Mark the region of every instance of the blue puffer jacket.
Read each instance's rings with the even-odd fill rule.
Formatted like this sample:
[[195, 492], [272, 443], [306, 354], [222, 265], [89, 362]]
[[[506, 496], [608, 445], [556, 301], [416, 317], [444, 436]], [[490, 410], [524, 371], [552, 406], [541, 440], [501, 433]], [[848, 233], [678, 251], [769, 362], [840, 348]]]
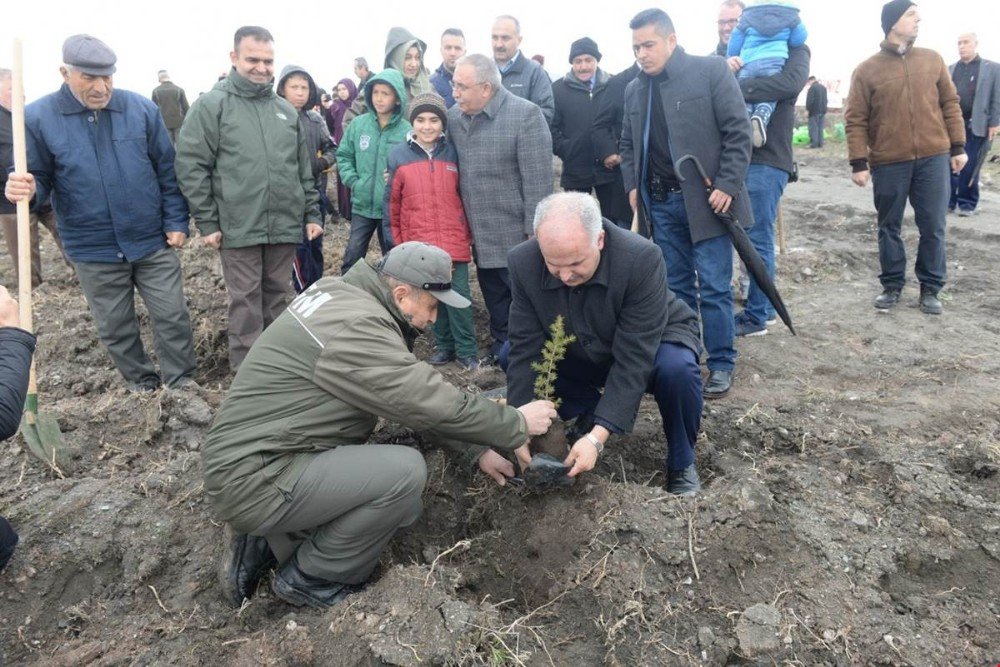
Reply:
[[35, 202], [44, 202], [50, 195], [58, 217], [58, 229], [68, 257], [75, 262], [108, 262], [137, 261], [167, 246], [165, 232], [178, 231], [187, 233], [189, 228], [188, 208], [177, 184], [174, 169], [174, 151], [157, 107], [150, 100], [130, 91], [114, 90], [107, 108], [97, 112], [85, 108], [64, 84], [59, 90], [28, 105], [25, 110], [28, 167], [35, 177], [37, 186]]
[[789, 3], [775, 0], [775, 2], [752, 5], [745, 9], [737, 26], [732, 33], [728, 47], [727, 56], [739, 55], [744, 63], [773, 58], [788, 59], [789, 49], [803, 46], [809, 34], [799, 18], [799, 10]]

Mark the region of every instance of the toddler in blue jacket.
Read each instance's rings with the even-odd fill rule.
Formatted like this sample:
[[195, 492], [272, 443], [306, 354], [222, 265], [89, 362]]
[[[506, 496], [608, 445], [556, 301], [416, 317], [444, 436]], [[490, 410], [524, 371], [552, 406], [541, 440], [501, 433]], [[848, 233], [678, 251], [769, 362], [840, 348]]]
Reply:
[[[733, 31], [728, 46], [727, 57], [739, 56], [742, 61], [742, 66], [737, 76], [741, 79], [770, 76], [781, 72], [788, 57], [790, 48], [802, 46], [807, 39], [807, 31], [799, 17], [799, 9], [791, 2], [780, 0], [755, 0], [746, 7], [737, 26]], [[747, 104], [753, 131], [753, 146], [760, 148], [767, 141], [766, 129], [776, 104], [775, 100], [756, 104]]]

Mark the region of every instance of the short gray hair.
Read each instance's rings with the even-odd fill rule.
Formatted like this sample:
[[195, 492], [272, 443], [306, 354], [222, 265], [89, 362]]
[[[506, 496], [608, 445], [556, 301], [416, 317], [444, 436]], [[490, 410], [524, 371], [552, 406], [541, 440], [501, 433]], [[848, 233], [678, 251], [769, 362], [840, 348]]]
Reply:
[[456, 69], [461, 66], [466, 65], [473, 67], [477, 84], [489, 83], [494, 91], [498, 90], [501, 86], [501, 78], [500, 73], [493, 59], [483, 54], [469, 54], [459, 59], [456, 63]]
[[596, 243], [603, 226], [601, 212], [598, 204], [593, 197], [588, 194], [579, 192], [562, 192], [550, 195], [543, 199], [536, 207], [533, 221], [533, 231], [537, 235], [539, 228], [549, 219], [558, 215], [575, 218], [588, 234], [592, 242]]
[[6, 80], [12, 78], [12, 70], [7, 68], [0, 68], [0, 80]]
[[741, 0], [725, 0], [721, 3], [720, 8], [725, 7], [734, 8], [738, 7], [741, 11], [746, 9], [745, 3]]
[[515, 29], [515, 33], [520, 36], [521, 34], [521, 26], [519, 20], [515, 17], [511, 15], [499, 15], [494, 19], [494, 23], [503, 20], [511, 21], [514, 25]]

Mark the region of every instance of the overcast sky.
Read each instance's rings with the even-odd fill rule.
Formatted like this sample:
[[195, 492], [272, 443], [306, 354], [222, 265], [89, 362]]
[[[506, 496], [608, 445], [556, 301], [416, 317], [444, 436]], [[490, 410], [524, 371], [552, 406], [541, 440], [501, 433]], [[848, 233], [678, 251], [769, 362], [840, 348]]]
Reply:
[[[383, 63], [385, 36], [390, 26], [403, 26], [428, 43], [427, 65], [432, 71], [441, 62], [438, 50], [440, 32], [447, 27], [460, 27], [466, 34], [469, 51], [490, 53], [489, 31], [495, 14], [508, 13], [520, 18], [524, 40], [521, 47], [527, 55], [545, 54], [547, 70], [555, 77], [565, 75], [570, 42], [585, 35], [596, 40], [604, 56], [601, 67], [614, 73], [631, 65], [631, 34], [626, 24], [639, 10], [658, 5], [672, 16], [680, 44], [693, 54], [710, 52], [716, 44], [716, 0], [691, 0], [655, 5], [645, 1], [615, 0], [555, 2], [516, 0], [495, 4], [433, 0], [335, 0], [285, 3], [242, 0], [238, 3], [185, 0], [89, 1], [44, 0], [7, 3], [0, 28], [0, 66], [10, 67], [13, 37], [21, 37], [24, 45], [26, 95], [29, 101], [58, 88], [62, 43], [67, 36], [83, 31], [107, 41], [119, 57], [114, 86], [150, 95], [159, 69], [168, 69], [176, 83], [186, 89], [190, 100], [211, 87], [220, 73], [228, 70], [233, 31], [242, 24], [261, 24], [274, 34], [278, 69], [290, 62], [304, 67], [327, 89], [341, 78], [352, 75], [351, 62], [354, 56], [366, 56], [376, 71]], [[824, 80], [848, 82], [853, 67], [876, 50], [882, 38], [879, 0], [800, 0], [801, 16], [808, 30], [814, 74]], [[979, 30], [980, 52], [987, 58], [1000, 59], [1000, 31], [996, 0], [938, 1], [920, 4], [923, 20], [918, 45], [939, 50], [949, 63], [957, 59], [956, 36], [963, 31]]]

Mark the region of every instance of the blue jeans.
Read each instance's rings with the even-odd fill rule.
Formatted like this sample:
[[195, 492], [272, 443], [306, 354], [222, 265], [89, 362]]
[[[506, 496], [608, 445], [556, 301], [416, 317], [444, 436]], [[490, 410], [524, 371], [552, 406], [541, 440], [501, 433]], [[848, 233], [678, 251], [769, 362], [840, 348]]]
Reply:
[[728, 236], [724, 235], [692, 244], [687, 214], [681, 193], [671, 193], [664, 202], [649, 202], [653, 239], [662, 251], [667, 269], [668, 287], [701, 316], [702, 334], [707, 355], [706, 364], [709, 370], [733, 371], [738, 353], [734, 346], [734, 320], [731, 288], [733, 246]]
[[873, 167], [871, 171], [875, 205], [878, 212], [878, 243], [881, 272], [879, 278], [885, 289], [901, 289], [905, 283], [906, 263], [905, 248], [901, 235], [901, 227], [907, 201], [912, 205], [920, 238], [915, 266], [915, 273], [921, 285], [929, 288], [935, 293], [943, 287], [946, 277], [946, 251], [945, 244], [946, 210], [950, 186], [950, 159], [948, 154]]
[[[754, 224], [748, 231], [748, 235], [755, 248], [765, 262], [769, 275], [773, 280], [775, 276], [775, 223], [777, 208], [788, 179], [787, 172], [768, 165], [758, 164], [750, 164], [746, 183], [749, 193], [754, 220]], [[775, 311], [767, 297], [751, 277], [749, 293], [744, 313], [755, 324], [762, 324], [775, 317]]]
[[372, 235], [377, 233], [380, 249], [384, 256], [392, 246], [391, 238], [387, 231], [382, 219], [374, 219], [354, 214], [351, 221], [349, 238], [344, 252], [341, 275], [345, 274], [357, 261], [362, 259], [366, 256]]
[[[780, 74], [786, 62], [785, 58], [766, 58], [745, 63], [737, 74], [737, 78], [741, 80], [751, 78], [765, 77]], [[767, 126], [776, 106], [776, 101], [770, 101], [753, 104], [746, 104], [748, 115], [752, 116], [756, 115], [761, 118], [765, 126]]]
[[975, 210], [979, 199], [979, 175], [977, 174], [974, 182], [970, 186], [970, 181], [978, 157], [987, 138], [978, 136], [972, 133], [971, 123], [967, 121], [965, 125], [967, 140], [965, 146], [965, 151], [968, 157], [968, 162], [959, 174], [951, 174], [951, 193], [948, 208], [951, 210], [957, 208], [968, 211]]
[[[654, 359], [653, 370], [645, 391], [654, 396], [660, 412], [667, 445], [666, 463], [668, 471], [682, 470], [694, 463], [694, 449], [700, 425], [703, 404], [702, 381], [697, 357], [693, 351], [679, 344], [661, 342]], [[561, 419], [570, 420], [595, 409], [601, 397], [601, 389], [605, 386], [610, 368], [573, 357], [568, 357], [558, 364], [555, 391], [562, 402], [558, 411]], [[501, 367], [506, 370], [508, 364], [510, 345], [507, 341], [499, 354]]]

